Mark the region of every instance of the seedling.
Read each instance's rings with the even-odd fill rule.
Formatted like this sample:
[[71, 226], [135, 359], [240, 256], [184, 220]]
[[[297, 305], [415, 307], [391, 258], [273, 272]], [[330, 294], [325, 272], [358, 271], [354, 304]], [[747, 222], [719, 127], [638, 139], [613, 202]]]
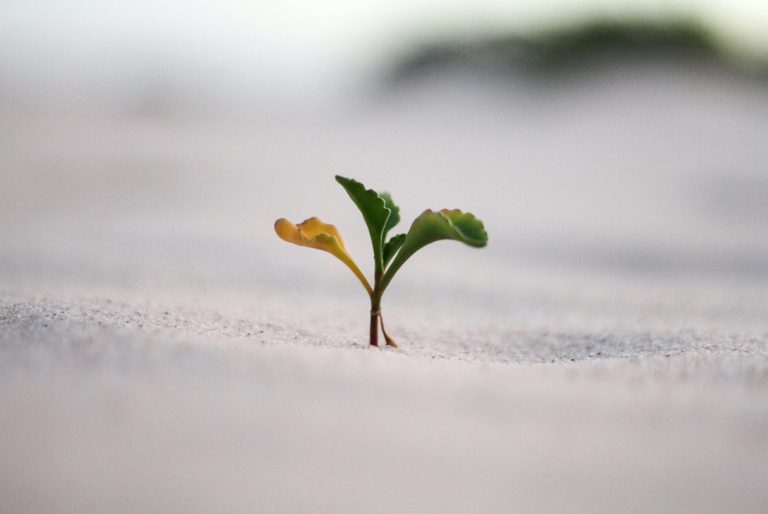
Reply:
[[387, 239], [389, 231], [400, 222], [399, 208], [388, 193], [379, 193], [352, 179], [336, 176], [336, 180], [346, 191], [361, 212], [368, 228], [373, 246], [374, 266], [374, 283], [373, 287], [346, 250], [343, 240], [335, 226], [323, 222], [314, 216], [297, 225], [283, 218], [275, 221], [275, 230], [280, 238], [291, 243], [329, 252], [343, 262], [356, 276], [368, 293], [371, 302], [370, 319], [370, 344], [378, 347], [378, 328], [379, 324], [388, 346], [398, 347], [396, 343], [386, 332], [381, 314], [382, 295], [396, 273], [413, 254], [428, 244], [441, 240], [456, 240], [473, 247], [484, 247], [487, 243], [487, 235], [482, 222], [470, 213], [465, 213], [457, 209], [451, 210], [445, 209], [438, 211], [426, 210], [414, 220], [407, 234], [397, 234]]

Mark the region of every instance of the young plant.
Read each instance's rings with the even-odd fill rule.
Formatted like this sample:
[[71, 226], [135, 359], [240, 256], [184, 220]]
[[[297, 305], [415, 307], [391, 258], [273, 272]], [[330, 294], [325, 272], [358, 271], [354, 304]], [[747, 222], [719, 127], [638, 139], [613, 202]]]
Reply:
[[457, 209], [451, 210], [445, 209], [438, 211], [426, 210], [414, 220], [406, 234], [398, 234], [388, 238], [388, 232], [400, 222], [399, 209], [388, 193], [379, 193], [352, 179], [336, 176], [336, 181], [343, 187], [361, 212], [368, 228], [372, 243], [374, 260], [374, 277], [373, 288], [346, 250], [342, 237], [334, 226], [324, 223], [314, 216], [297, 225], [283, 218], [275, 221], [275, 230], [278, 236], [287, 242], [329, 252], [343, 262], [355, 274], [366, 290], [371, 300], [370, 321], [370, 344], [378, 347], [378, 326], [380, 325], [387, 345], [397, 347], [396, 343], [385, 331], [381, 310], [382, 295], [396, 273], [413, 254], [430, 243], [441, 240], [456, 240], [473, 247], [484, 247], [487, 243], [487, 235], [482, 222], [470, 213], [465, 213]]

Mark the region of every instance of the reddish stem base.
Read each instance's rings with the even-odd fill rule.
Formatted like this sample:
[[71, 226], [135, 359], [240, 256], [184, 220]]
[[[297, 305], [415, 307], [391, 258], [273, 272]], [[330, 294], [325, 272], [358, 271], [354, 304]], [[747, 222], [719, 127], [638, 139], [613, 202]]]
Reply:
[[370, 319], [370, 345], [374, 346], [378, 346], [378, 331], [379, 311], [371, 312]]

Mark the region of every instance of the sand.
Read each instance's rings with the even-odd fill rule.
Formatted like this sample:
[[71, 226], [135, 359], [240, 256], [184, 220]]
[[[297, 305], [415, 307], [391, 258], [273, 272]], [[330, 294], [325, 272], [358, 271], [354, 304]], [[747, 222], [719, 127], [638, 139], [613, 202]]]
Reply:
[[[153, 119], [111, 115], [7, 115], [0, 125], [0, 512], [765, 512], [768, 507], [768, 229], [763, 192], [767, 182], [763, 159], [768, 95], [743, 84], [695, 75], [641, 81], [631, 76], [563, 98], [484, 91], [468, 94], [462, 83], [424, 99], [417, 92], [360, 113], [320, 120], [271, 115], [248, 120]], [[492, 241], [482, 252], [442, 242], [408, 262], [387, 293], [383, 307], [388, 326], [403, 350], [371, 349], [366, 344], [367, 298], [350, 273], [328, 256], [285, 245], [270, 232], [274, 218], [318, 216], [339, 226], [352, 253], [366, 269], [370, 252], [362, 222], [331, 176], [341, 171], [392, 192], [408, 220], [426, 207], [464, 207], [485, 219]]]

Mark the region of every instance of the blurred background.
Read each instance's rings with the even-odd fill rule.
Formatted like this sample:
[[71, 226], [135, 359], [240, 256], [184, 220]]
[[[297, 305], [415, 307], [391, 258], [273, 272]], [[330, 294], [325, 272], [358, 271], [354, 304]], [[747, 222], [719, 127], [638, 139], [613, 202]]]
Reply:
[[355, 258], [367, 268], [371, 250], [358, 213], [332, 178], [337, 173], [359, 179], [372, 188], [390, 191], [401, 206], [405, 225], [425, 208], [457, 207], [476, 213], [487, 224], [491, 245], [481, 253], [447, 244], [440, 259], [416, 258], [403, 273], [421, 282], [392, 286], [405, 296], [423, 288], [474, 291], [489, 305], [505, 304], [491, 289], [522, 291], [570, 279], [574, 290], [589, 289], [602, 280], [614, 283], [610, 297], [648, 284], [763, 286], [768, 279], [768, 155], [768, 4], [754, 0], [602, 1], [399, 0], [302, 2], [194, 1], [127, 2], [4, 0], [0, 8], [0, 277], [7, 288], [63, 287], [239, 291], [263, 298], [268, 291], [328, 290], [359, 295], [355, 281], [335, 262], [280, 243], [271, 230], [277, 216], [299, 221], [314, 214], [340, 227]]
[[[768, 3], [764, 0], [472, 0], [398, 0], [299, 2], [292, 0], [0, 0], [0, 510], [4, 512], [251, 512], [255, 510], [285, 512], [766, 512], [768, 327]], [[273, 230], [274, 219], [318, 217], [337, 226], [362, 270], [372, 272], [370, 239], [359, 212], [333, 178], [336, 173], [355, 178], [376, 190], [389, 191], [401, 208], [401, 233], [426, 208], [462, 208], [483, 219], [490, 239], [484, 250], [442, 241], [417, 253], [399, 273], [382, 301], [388, 329], [405, 353], [367, 351], [369, 303], [356, 279], [331, 256], [280, 242]]]
[[[326, 0], [322, 2], [287, 0], [0, 0], [0, 510], [7, 512], [254, 512], [412, 512], [767, 512], [768, 414], [768, 2], [764, 0]], [[393, 280], [382, 303], [388, 330], [406, 353], [367, 351], [369, 300], [356, 280], [335, 258], [279, 241], [273, 230], [274, 219], [319, 217], [339, 228], [353, 257], [369, 275], [372, 270], [370, 239], [357, 208], [333, 178], [338, 173], [390, 194], [401, 207], [401, 233], [423, 209], [462, 208], [484, 220], [490, 244], [481, 250], [442, 241], [416, 254]]]

